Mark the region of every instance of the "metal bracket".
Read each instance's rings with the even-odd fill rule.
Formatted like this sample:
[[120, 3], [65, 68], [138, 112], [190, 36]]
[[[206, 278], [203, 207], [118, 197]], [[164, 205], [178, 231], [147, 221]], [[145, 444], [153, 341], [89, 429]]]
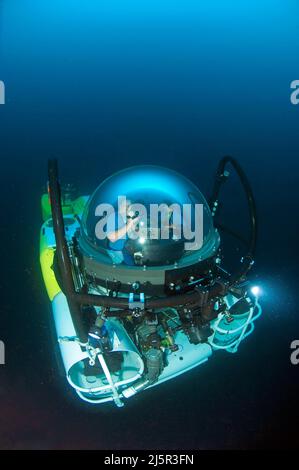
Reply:
[[144, 293], [137, 294], [133, 293], [130, 293], [129, 296], [129, 309], [132, 310], [136, 309], [136, 308], [144, 310], [145, 306], [145, 298]]
[[133, 293], [129, 293], [129, 310], [132, 311], [132, 316], [137, 318], [142, 316], [144, 314], [145, 306], [145, 298], [144, 293], [137, 294]]

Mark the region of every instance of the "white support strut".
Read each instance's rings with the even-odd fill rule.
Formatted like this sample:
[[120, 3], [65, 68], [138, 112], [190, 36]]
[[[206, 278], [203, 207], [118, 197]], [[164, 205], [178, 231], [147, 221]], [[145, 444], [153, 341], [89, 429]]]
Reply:
[[98, 358], [104, 373], [111, 388], [113, 396], [113, 399], [115, 403], [118, 407], [120, 407], [124, 406], [123, 402], [122, 402], [115, 386], [109, 370], [105, 360], [102, 353], [99, 353], [97, 356]]

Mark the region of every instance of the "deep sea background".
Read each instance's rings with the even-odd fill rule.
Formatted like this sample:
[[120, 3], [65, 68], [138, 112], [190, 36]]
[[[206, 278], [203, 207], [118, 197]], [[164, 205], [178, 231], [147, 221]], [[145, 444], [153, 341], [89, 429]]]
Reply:
[[[295, 0], [118, 1], [114, 0], [1, 0], [0, 5], [0, 79], [6, 84], [6, 104], [0, 107], [0, 169], [1, 224], [0, 229], [1, 275], [0, 339], [6, 343], [6, 366], [0, 366], [0, 448], [39, 448], [160, 449], [295, 448], [299, 442], [299, 367], [290, 364], [290, 342], [299, 338], [298, 273], [299, 106], [290, 103], [290, 82], [299, 78], [299, 2]], [[109, 406], [97, 413], [91, 412], [72, 399], [64, 382], [58, 376], [53, 347], [49, 306], [39, 267], [40, 197], [46, 182], [47, 158], [58, 157], [62, 181], [75, 183], [83, 194], [91, 192], [103, 178], [126, 166], [147, 163], [168, 166], [191, 178], [208, 196], [218, 160], [225, 154], [234, 155], [243, 166], [253, 186], [259, 210], [259, 241], [255, 266], [250, 277], [263, 288], [264, 314], [257, 324], [255, 333], [243, 342], [237, 355], [215, 354], [208, 363], [177, 379], [140, 395], [119, 410]], [[232, 224], [237, 222], [242, 200], [233, 184], [225, 197]]]

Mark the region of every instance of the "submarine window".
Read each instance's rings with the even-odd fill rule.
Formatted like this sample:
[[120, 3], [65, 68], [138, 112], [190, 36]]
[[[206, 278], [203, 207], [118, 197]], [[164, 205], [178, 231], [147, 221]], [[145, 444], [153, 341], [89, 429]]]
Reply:
[[[103, 255], [107, 264], [129, 264], [139, 266], [145, 265], [150, 266], [169, 265], [179, 261], [190, 254], [186, 243], [199, 227], [197, 223], [196, 203], [203, 207], [201, 223], [202, 235], [204, 246], [210, 240], [211, 247], [217, 244], [218, 235], [213, 226], [213, 219], [207, 201], [194, 183], [175, 171], [162, 167], [150, 165], [130, 167], [111, 176], [102, 182], [90, 197], [83, 214], [81, 232], [79, 244], [86, 255], [96, 258]], [[124, 213], [119, 208], [120, 197], [124, 197], [128, 203], [125, 209], [126, 217], [121, 226], [123, 237], [122, 243], [112, 244], [105, 235], [105, 206], [107, 211], [107, 204], [116, 213]], [[174, 206], [181, 212], [181, 218], [177, 217], [177, 212], [169, 212], [168, 232], [162, 232], [161, 218], [155, 219], [156, 223], [154, 224], [150, 214], [153, 206], [159, 206], [163, 204], [169, 207]], [[126, 224], [136, 216], [140, 216], [136, 224], [135, 237], [131, 237]], [[141, 204], [145, 209], [146, 215], [142, 218], [138, 208]], [[103, 229], [102, 238], [97, 236], [96, 229], [99, 225]], [[187, 219], [183, 210], [190, 210]], [[204, 258], [212, 254], [207, 249]], [[186, 227], [186, 219], [190, 226], [189, 233]], [[197, 243], [198, 249], [202, 249], [202, 244]], [[134, 222], [130, 222], [130, 226], [134, 226]], [[115, 253], [111, 256], [112, 249]]]

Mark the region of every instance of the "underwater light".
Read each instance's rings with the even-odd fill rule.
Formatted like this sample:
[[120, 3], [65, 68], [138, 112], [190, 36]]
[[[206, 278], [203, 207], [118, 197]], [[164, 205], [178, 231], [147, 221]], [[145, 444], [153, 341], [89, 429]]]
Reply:
[[251, 293], [256, 297], [257, 297], [261, 294], [261, 290], [259, 286], [253, 286], [251, 289]]
[[145, 242], [145, 237], [140, 237], [139, 239], [139, 243], [144, 244]]

